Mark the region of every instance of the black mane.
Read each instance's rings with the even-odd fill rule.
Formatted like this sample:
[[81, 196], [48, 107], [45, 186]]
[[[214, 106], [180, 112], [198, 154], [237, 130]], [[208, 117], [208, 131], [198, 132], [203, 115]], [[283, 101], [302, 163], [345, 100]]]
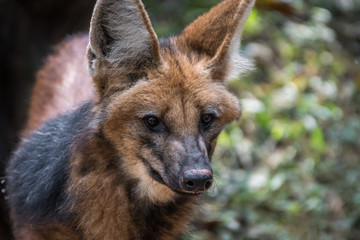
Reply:
[[71, 154], [71, 145], [74, 138], [81, 130], [91, 105], [87, 103], [75, 111], [58, 117], [45, 123], [29, 137], [23, 140], [19, 148], [14, 154], [7, 170], [7, 174], [9, 179], [8, 192], [12, 201], [9, 203], [16, 210], [13, 214], [17, 215], [17, 219], [31, 219], [37, 221], [49, 219], [61, 216], [66, 217], [65, 213], [58, 211], [66, 202], [66, 197], [64, 193], [65, 184], [68, 178], [67, 171], [69, 164], [69, 158]]

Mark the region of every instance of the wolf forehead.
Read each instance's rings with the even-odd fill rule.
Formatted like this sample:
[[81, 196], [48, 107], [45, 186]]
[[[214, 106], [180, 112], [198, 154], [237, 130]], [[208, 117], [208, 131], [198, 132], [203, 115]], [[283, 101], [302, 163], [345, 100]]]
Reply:
[[172, 112], [180, 118], [180, 114], [191, 114], [190, 109], [196, 110], [197, 114], [204, 114], [209, 113], [218, 118], [224, 118], [225, 123], [239, 117], [241, 112], [241, 107], [237, 97], [229, 92], [224, 82], [213, 78], [207, 64], [209, 59], [207, 56], [187, 53], [186, 51], [173, 50], [178, 47], [174, 44], [160, 44], [160, 51], [162, 59], [159, 67], [148, 69], [145, 76], [137, 80], [135, 84], [125, 91], [120, 91], [112, 96], [117, 99], [111, 102], [110, 110], [119, 109], [123, 114], [127, 112], [129, 113], [137, 112], [133, 114], [140, 118], [149, 115], [154, 115], [160, 117], [166, 112]]

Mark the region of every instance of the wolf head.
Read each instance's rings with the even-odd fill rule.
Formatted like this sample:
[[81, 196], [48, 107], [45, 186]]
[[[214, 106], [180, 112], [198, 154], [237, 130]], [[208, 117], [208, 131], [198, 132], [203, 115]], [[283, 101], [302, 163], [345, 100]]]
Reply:
[[248, 69], [251, 64], [238, 54], [242, 30], [246, 19], [249, 15], [255, 0], [225, 0], [187, 26], [182, 33], [177, 36], [159, 41], [152, 27], [148, 16], [140, 0], [99, 0], [96, 4], [91, 23], [88, 51], [88, 67], [97, 90], [96, 107], [106, 117], [103, 123], [103, 129], [105, 136], [114, 146], [119, 155], [118, 166], [122, 168], [129, 177], [140, 182], [137, 190], [141, 196], [146, 197], [155, 202], [166, 202], [174, 198], [177, 194], [186, 195], [196, 195], [209, 189], [213, 180], [210, 162], [216, 143], [217, 137], [225, 125], [240, 116], [241, 111], [238, 99], [226, 89], [226, 80], [236, 74]]

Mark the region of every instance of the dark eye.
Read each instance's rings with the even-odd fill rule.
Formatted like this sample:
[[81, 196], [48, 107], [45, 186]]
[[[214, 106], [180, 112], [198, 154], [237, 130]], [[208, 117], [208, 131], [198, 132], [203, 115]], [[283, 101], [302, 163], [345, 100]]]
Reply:
[[145, 117], [144, 120], [144, 121], [146, 125], [149, 129], [153, 130], [160, 125], [160, 121], [157, 117], [153, 116], [147, 116], [149, 117]]
[[204, 114], [201, 118], [201, 124], [205, 129], [209, 128], [211, 124], [212, 124], [214, 120], [214, 116], [211, 114]]

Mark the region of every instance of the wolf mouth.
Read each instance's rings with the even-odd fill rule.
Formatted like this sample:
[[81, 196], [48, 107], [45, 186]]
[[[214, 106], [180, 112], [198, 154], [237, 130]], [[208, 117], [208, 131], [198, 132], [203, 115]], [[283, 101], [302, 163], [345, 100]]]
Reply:
[[151, 165], [147, 163], [144, 158], [139, 156], [139, 157], [147, 168], [151, 178], [157, 182], [164, 185], [168, 187], [173, 191], [178, 194], [184, 196], [195, 196], [200, 194], [202, 193], [183, 192], [185, 191], [178, 190], [171, 187], [167, 184], [165, 182], [163, 178], [159, 172], [150, 166]]
[[152, 178], [154, 180], [162, 184], [167, 186], [167, 185], [162, 177], [159, 172], [154, 169], [150, 166], [148, 166], [150, 175]]
[[151, 178], [159, 183], [167, 186], [167, 185], [164, 180], [160, 173], [151, 166], [144, 157], [138, 155], [137, 157], [139, 158], [148, 170], [149, 173]]
[[177, 190], [173, 190], [173, 191], [182, 196], [190, 196], [190, 197], [192, 196], [196, 196], [202, 194], [202, 192], [194, 193], [190, 192], [186, 192]]
[[200, 194], [202, 193], [198, 193], [186, 192], [180, 190], [174, 189], [167, 185], [164, 181], [159, 172], [154, 169], [150, 166], [149, 165], [150, 173], [151, 177], [156, 181], [167, 186], [172, 190], [178, 194], [184, 196], [195, 196]]

